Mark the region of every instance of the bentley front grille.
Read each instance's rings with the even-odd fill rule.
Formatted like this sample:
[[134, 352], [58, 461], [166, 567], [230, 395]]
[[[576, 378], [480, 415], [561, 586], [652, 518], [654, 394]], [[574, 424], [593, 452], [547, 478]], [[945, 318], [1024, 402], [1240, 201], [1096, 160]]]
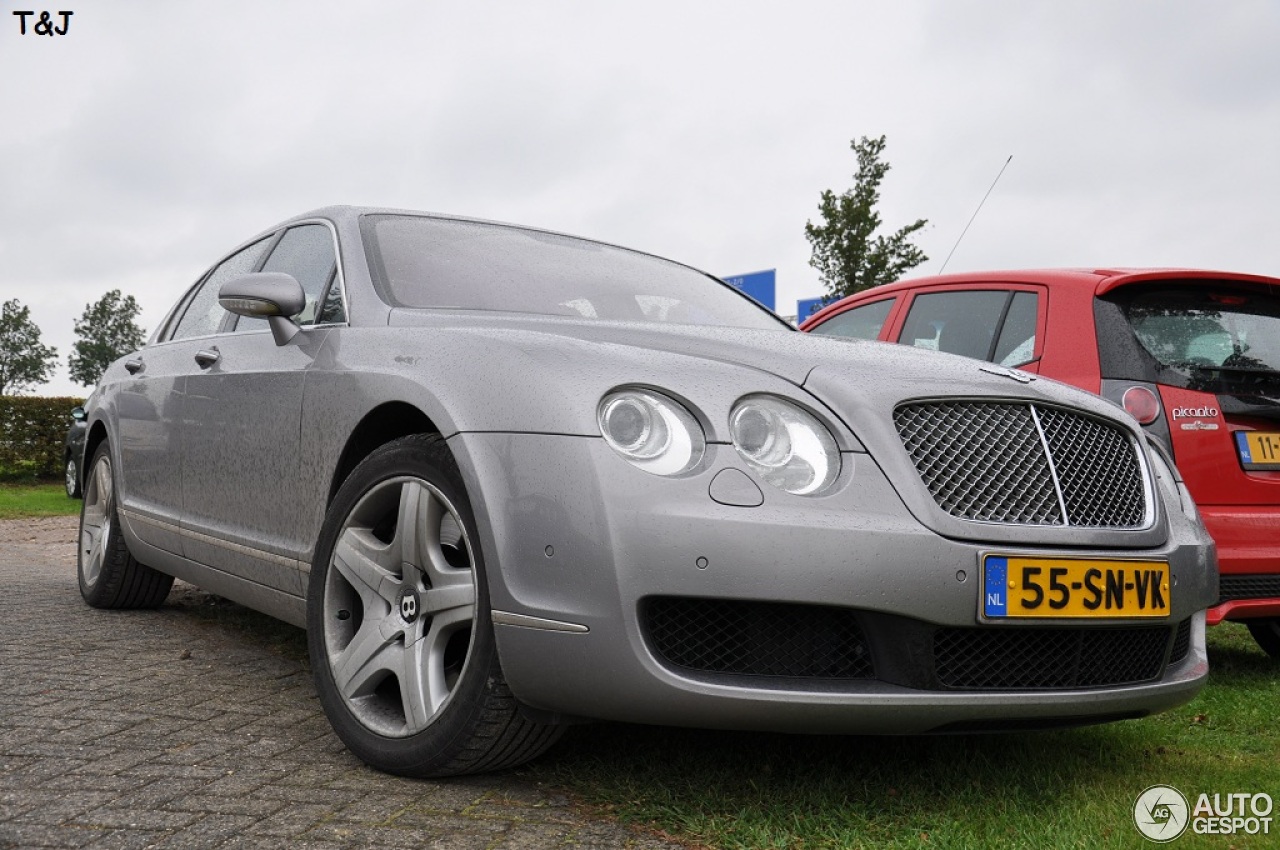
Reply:
[[894, 419], [901, 438], [924, 483], [939, 506], [950, 515], [966, 520], [1021, 525], [1132, 529], [1142, 528], [1149, 523], [1148, 489], [1136, 442], [1123, 427], [1075, 411], [1027, 402], [963, 401], [907, 404], [896, 409]]

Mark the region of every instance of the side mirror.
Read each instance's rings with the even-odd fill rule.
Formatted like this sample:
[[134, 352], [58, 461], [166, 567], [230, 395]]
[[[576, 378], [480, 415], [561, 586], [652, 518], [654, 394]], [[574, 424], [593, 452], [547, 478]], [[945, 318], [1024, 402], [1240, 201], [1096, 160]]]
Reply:
[[241, 316], [267, 319], [277, 345], [285, 345], [299, 332], [299, 326], [290, 318], [303, 310], [306, 302], [305, 292], [295, 278], [288, 274], [276, 272], [262, 272], [243, 275], [232, 279], [220, 286], [218, 295], [219, 303], [224, 309]]
[[78, 422], [83, 422], [86, 418], [86, 414], [84, 408], [81, 406], [76, 406], [71, 410], [70, 414], [73, 419]]

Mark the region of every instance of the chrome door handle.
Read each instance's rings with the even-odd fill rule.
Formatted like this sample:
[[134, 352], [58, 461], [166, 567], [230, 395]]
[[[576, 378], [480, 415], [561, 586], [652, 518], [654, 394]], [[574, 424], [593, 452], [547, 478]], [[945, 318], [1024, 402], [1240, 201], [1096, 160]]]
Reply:
[[201, 368], [207, 368], [211, 366], [220, 359], [220, 353], [216, 347], [206, 350], [199, 350], [195, 353], [194, 358]]
[[143, 369], [144, 364], [142, 359], [139, 358], [125, 361], [124, 366], [127, 371], [131, 374], [135, 374]]

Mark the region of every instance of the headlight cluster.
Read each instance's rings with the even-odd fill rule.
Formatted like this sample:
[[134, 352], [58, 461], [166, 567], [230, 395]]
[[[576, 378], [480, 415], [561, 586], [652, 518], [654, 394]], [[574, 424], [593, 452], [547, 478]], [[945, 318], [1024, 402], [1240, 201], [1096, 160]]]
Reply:
[[834, 438], [816, 418], [797, 406], [779, 399], [765, 396], [754, 396], [739, 400], [730, 414], [730, 430], [735, 447], [743, 458], [767, 483], [798, 496], [821, 492], [834, 481], [840, 470], [840, 457]]
[[637, 467], [655, 474], [669, 476], [685, 473], [701, 460], [705, 447], [705, 436], [699, 423], [681, 404], [660, 394], [641, 390], [624, 390], [607, 395], [600, 404], [598, 418], [602, 434], [609, 445]]
[[[768, 484], [795, 495], [818, 495], [827, 489], [839, 475], [842, 460], [833, 435], [817, 418], [800, 407], [779, 397], [756, 395], [740, 399], [730, 412], [729, 423], [733, 444], [746, 463]], [[603, 437], [612, 448], [638, 468], [658, 475], [675, 476], [692, 470], [704, 456], [706, 441], [702, 426], [684, 405], [659, 392], [638, 388], [615, 391], [604, 397], [599, 405], [598, 420]]]

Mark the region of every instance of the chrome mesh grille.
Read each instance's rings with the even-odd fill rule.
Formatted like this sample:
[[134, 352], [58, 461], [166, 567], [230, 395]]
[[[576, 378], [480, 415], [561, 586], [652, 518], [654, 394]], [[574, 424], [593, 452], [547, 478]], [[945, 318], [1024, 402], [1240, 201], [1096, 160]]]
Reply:
[[1130, 528], [1142, 526], [1146, 511], [1141, 470], [1132, 442], [1126, 434], [1101, 421], [1056, 408], [1038, 407], [1037, 409], [1061, 487], [1069, 525], [1087, 527]]
[[1028, 404], [949, 403], [900, 407], [895, 413], [895, 421], [904, 444], [932, 495], [942, 508], [956, 517], [989, 522], [1040, 525], [1062, 525], [1063, 519], [1051, 472]]
[[1148, 517], [1144, 481], [1134, 442], [1122, 428], [1064, 409], [1014, 402], [963, 401], [903, 405], [894, 412], [898, 432], [927, 489], [945, 512], [963, 519], [1006, 524], [1108, 528], [1139, 528]]

